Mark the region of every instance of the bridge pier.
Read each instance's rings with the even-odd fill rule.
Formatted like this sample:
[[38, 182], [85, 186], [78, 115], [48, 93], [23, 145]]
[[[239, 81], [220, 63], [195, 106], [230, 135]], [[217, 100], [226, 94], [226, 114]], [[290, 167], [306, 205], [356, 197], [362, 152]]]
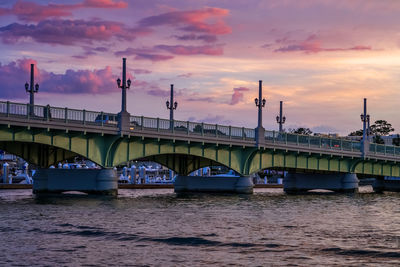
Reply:
[[175, 180], [174, 185], [174, 190], [176, 193], [193, 192], [203, 192], [226, 193], [253, 194], [253, 184], [252, 180], [250, 176], [219, 176], [215, 177], [205, 176], [182, 176], [178, 175]]
[[373, 188], [374, 192], [378, 193], [382, 193], [383, 191], [396, 192], [400, 192], [400, 177], [390, 177], [386, 176], [386, 177], [379, 178], [375, 178], [375, 180], [372, 186], [373, 186]]
[[78, 191], [90, 194], [105, 195], [117, 195], [118, 183], [117, 184], [118, 178], [115, 171], [112, 169], [52, 169], [40, 169], [36, 171], [33, 180], [33, 194], [62, 193], [66, 191]]
[[330, 190], [336, 192], [346, 192], [353, 193], [358, 191], [358, 180], [356, 174], [348, 173], [317, 174], [301, 173], [288, 173], [283, 181], [284, 191], [289, 194], [293, 194], [306, 192], [310, 190], [317, 189], [321, 189]]

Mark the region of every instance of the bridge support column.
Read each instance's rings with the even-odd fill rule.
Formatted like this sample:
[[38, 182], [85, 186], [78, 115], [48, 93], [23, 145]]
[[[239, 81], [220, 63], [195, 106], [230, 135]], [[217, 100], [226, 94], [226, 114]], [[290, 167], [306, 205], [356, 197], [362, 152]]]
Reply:
[[377, 193], [381, 193], [384, 191], [396, 192], [400, 192], [400, 177], [386, 177], [382, 178], [375, 178], [375, 180], [372, 186], [373, 186], [373, 190]]
[[252, 180], [250, 176], [234, 176], [236, 177], [228, 176], [225, 177], [223, 176], [212, 177], [208, 176], [183, 176], [177, 175], [174, 184], [174, 190], [176, 193], [193, 192], [205, 192], [226, 193], [253, 194], [253, 184]]
[[67, 191], [78, 191], [90, 194], [107, 195], [117, 195], [118, 185], [118, 178], [115, 171], [112, 169], [40, 169], [35, 172], [33, 179], [33, 194], [60, 193]]
[[356, 174], [349, 173], [343, 174], [344, 173], [322, 174], [294, 173], [288, 173], [283, 181], [284, 191], [289, 194], [293, 194], [306, 192], [310, 190], [316, 189], [320, 189], [331, 190], [337, 192], [358, 192], [358, 180]]

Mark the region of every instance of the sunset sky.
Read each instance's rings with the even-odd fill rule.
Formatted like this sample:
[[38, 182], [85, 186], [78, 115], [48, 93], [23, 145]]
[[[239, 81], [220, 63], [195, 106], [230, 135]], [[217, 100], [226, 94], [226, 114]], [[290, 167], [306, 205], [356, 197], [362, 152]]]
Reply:
[[288, 118], [284, 128], [309, 127], [315, 132], [347, 134], [362, 127], [360, 116], [364, 96], [368, 99], [368, 112], [373, 120], [386, 119], [400, 132], [399, 104], [400, 98], [400, 1], [394, 0], [373, 1], [367, 0], [278, 0], [274, 1], [260, 0], [175, 0], [171, 1], [151, 0], [123, 1], [118, 0], [30, 1], [1, 0], [0, 8], [0, 99], [26, 103], [30, 99], [24, 88], [24, 83], [29, 80], [30, 63], [36, 63], [36, 81], [41, 85], [35, 103], [90, 110], [102, 110], [116, 113], [120, 110], [121, 93], [114, 82], [121, 74], [122, 58], [127, 57], [128, 76], [133, 82], [128, 94], [128, 111], [133, 115], [168, 118], [169, 114], [164, 102], [168, 100], [170, 84], [174, 84], [178, 108], [175, 114], [176, 119], [250, 127], [257, 125], [257, 110], [253, 99], [258, 96], [258, 80], [263, 80], [263, 92], [267, 102], [263, 114], [264, 128], [278, 130], [275, 118], [279, 110], [279, 100], [284, 101], [284, 114]]

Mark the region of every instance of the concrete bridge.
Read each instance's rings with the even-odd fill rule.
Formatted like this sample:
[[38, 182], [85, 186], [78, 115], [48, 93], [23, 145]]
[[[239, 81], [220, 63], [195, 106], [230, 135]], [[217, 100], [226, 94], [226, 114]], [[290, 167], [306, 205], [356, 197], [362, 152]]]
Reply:
[[[173, 99], [173, 88], [171, 84], [171, 99], [166, 103], [170, 112], [170, 119], [151, 118], [140, 116], [131, 116], [127, 111], [126, 89], [130, 87], [131, 81], [126, 79], [126, 59], [123, 58], [123, 80], [117, 79], [118, 86], [122, 91], [121, 112], [117, 114], [96, 111], [78, 110], [65, 107], [59, 107], [34, 105], [34, 93], [37, 93], [39, 85], [34, 85], [34, 66], [31, 64], [31, 84], [25, 83], [25, 88], [30, 94], [30, 103], [26, 104], [0, 101], [0, 148], [42, 168], [41, 174], [36, 177], [34, 187], [40, 182], [46, 189], [54, 176], [62, 177], [64, 185], [57, 187], [61, 182], [54, 180], [54, 186], [62, 191], [68, 188], [68, 183], [64, 183], [68, 174], [45, 169], [62, 161], [81, 156], [90, 160], [103, 167], [104, 171], [82, 174], [76, 173], [78, 187], [69, 187], [91, 192], [108, 187], [116, 192], [116, 183], [109, 168], [120, 165], [132, 160], [147, 160], [157, 162], [173, 170], [183, 177], [200, 168], [212, 165], [223, 165], [235, 171], [242, 176], [247, 176], [260, 170], [270, 168], [287, 170], [291, 174], [283, 181], [286, 192], [319, 188], [338, 190], [355, 190], [358, 186], [357, 174], [380, 177], [391, 176], [400, 177], [400, 147], [371, 144], [366, 139], [366, 122], [369, 117], [366, 113], [366, 99], [364, 99], [363, 130], [364, 135], [362, 143], [344, 138], [333, 138], [293, 134], [280, 131], [266, 131], [262, 126], [262, 110], [266, 101], [262, 97], [262, 81], [259, 81], [259, 97], [254, 100], [258, 110], [258, 126], [254, 129], [241, 127], [173, 120], [173, 111], [178, 105]], [[283, 118], [281, 113], [277, 119], [282, 129]]]
[[256, 129], [203, 123], [136, 116], [129, 116], [129, 126], [122, 130], [115, 119], [119, 115], [109, 113], [56, 107], [35, 105], [32, 114], [30, 105], [10, 102], [0, 102], [0, 149], [16, 155], [41, 168], [46, 168], [64, 160], [70, 160], [77, 156], [81, 156], [90, 160], [105, 168], [116, 166], [132, 160], [148, 160], [160, 163], [182, 175], [186, 175], [202, 167], [213, 165], [224, 165], [245, 176], [266, 168], [283, 169], [292, 172], [358, 174], [373, 176], [400, 176], [400, 147], [370, 144], [367, 153], [362, 154], [362, 142], [354, 141], [343, 138], [335, 138], [301, 135], [282, 132], [264, 131], [263, 137], [256, 141]]

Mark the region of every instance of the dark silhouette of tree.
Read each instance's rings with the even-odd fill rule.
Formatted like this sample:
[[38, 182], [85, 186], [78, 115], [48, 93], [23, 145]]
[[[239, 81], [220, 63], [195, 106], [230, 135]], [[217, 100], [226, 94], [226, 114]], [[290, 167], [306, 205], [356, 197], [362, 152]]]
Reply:
[[373, 138], [373, 142], [377, 144], [383, 144], [385, 143], [383, 139], [380, 135], [375, 135]]
[[349, 136], [363, 136], [363, 130], [361, 129], [350, 133]]
[[394, 146], [400, 146], [400, 134], [398, 134], [397, 133], [396, 138], [393, 138], [392, 143]]
[[308, 128], [302, 127], [300, 127], [296, 129], [289, 129], [289, 132], [295, 134], [307, 135], [311, 135], [312, 133], [312, 131]]
[[376, 120], [374, 124], [370, 126], [371, 132], [373, 134], [381, 136], [387, 136], [389, 133], [394, 131], [394, 129], [390, 123], [389, 123], [385, 120]]

